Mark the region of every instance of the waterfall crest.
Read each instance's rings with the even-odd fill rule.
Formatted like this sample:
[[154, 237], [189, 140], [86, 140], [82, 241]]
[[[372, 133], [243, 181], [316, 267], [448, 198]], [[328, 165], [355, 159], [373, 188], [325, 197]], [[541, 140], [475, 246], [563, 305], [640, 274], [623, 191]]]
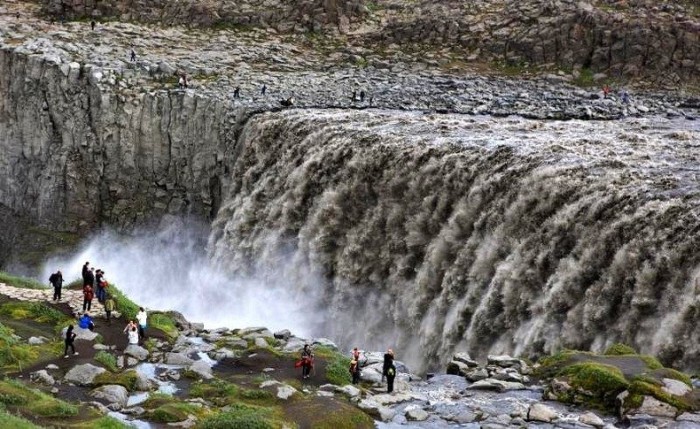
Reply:
[[257, 115], [248, 122], [239, 139], [239, 153], [208, 243], [213, 259], [234, 272], [247, 272], [286, 259], [287, 275], [301, 292], [317, 295], [322, 305], [309, 309], [311, 317], [323, 317], [328, 335], [369, 348], [397, 347], [410, 362], [442, 363], [455, 349], [477, 354], [504, 352], [529, 355], [551, 352], [563, 347], [599, 350], [616, 341], [627, 342], [672, 364], [691, 367], [700, 350], [698, 282], [699, 239], [697, 163], [700, 129], [652, 118], [600, 123], [530, 121], [517, 118], [488, 118], [379, 112], [301, 110]]

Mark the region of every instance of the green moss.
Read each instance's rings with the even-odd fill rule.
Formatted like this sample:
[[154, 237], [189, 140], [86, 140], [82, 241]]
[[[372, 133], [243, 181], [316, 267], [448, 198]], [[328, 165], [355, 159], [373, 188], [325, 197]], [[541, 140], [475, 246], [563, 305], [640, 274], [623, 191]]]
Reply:
[[274, 399], [274, 395], [270, 392], [264, 390], [258, 389], [249, 389], [251, 390], [246, 389], [246, 390], [241, 391], [239, 395], [241, 399], [256, 401], [261, 400], [265, 400]]
[[673, 369], [667, 368], [661, 368], [656, 370], [652, 374], [656, 377], [660, 379], [664, 378], [668, 378], [680, 381], [684, 383], [690, 387], [692, 387], [692, 382], [691, 377], [679, 371]]
[[[559, 376], [566, 376], [577, 394], [575, 397], [568, 397], [560, 398], [565, 402], [578, 402], [587, 403], [588, 405], [607, 410], [614, 410], [616, 406], [616, 399], [617, 395], [626, 389], [629, 384], [620, 370], [614, 366], [591, 362], [585, 362], [572, 365], [565, 368], [560, 372]], [[582, 391], [589, 392], [585, 395], [581, 394]]]
[[39, 355], [39, 348], [21, 342], [13, 336], [14, 331], [5, 325], [0, 324], [0, 366], [8, 369], [25, 367], [36, 360]]
[[46, 397], [34, 402], [28, 407], [32, 414], [44, 417], [55, 417], [62, 418], [74, 416], [78, 414], [78, 408], [76, 405], [70, 404], [52, 397]]
[[139, 310], [139, 306], [128, 298], [126, 295], [113, 284], [110, 284], [108, 290], [115, 302], [115, 308], [122, 316], [128, 320], [134, 320]]
[[46, 323], [54, 325], [58, 325], [66, 323], [71, 319], [59, 311], [40, 302], [14, 301], [0, 305], [0, 315], [7, 316], [16, 319], [31, 319], [40, 323]]
[[30, 289], [46, 289], [49, 287], [43, 284], [37, 280], [23, 277], [15, 276], [3, 271], [0, 271], [0, 283], [4, 283], [14, 287]]
[[101, 350], [96, 353], [94, 357], [94, 360], [102, 364], [109, 370], [112, 372], [117, 372], [118, 370], [116, 357], [110, 353]]
[[104, 416], [91, 421], [79, 424], [74, 427], [81, 429], [130, 429], [133, 427], [126, 424], [114, 418], [108, 416]]
[[153, 410], [149, 411], [147, 414], [150, 420], [160, 423], [172, 423], [186, 420], [191, 415], [197, 416], [201, 412], [201, 408], [191, 404], [175, 402], [171, 402], [162, 405]]
[[148, 325], [153, 328], [163, 331], [171, 341], [177, 338], [179, 334], [174, 321], [171, 317], [164, 313], [158, 312], [153, 312], [148, 315]]
[[128, 370], [124, 372], [116, 374], [108, 371], [97, 375], [93, 381], [96, 386], [109, 385], [113, 384], [120, 385], [131, 391], [135, 391], [138, 380], [138, 376], [135, 370]]
[[271, 410], [264, 408], [254, 407], [237, 404], [231, 407], [229, 411], [219, 413], [208, 417], [201, 421], [199, 427], [202, 429], [227, 429], [231, 428], [246, 429], [277, 429], [280, 425], [272, 416]]
[[638, 353], [634, 349], [629, 346], [622, 343], [615, 343], [609, 347], [604, 353], [606, 355], [632, 355]]
[[639, 358], [646, 364], [649, 369], [654, 370], [663, 368], [663, 366], [655, 357], [647, 355], [640, 355]]
[[351, 383], [351, 375], [349, 371], [350, 358], [336, 352], [333, 356], [328, 359], [328, 363], [326, 369], [326, 376], [329, 382], [336, 385], [345, 385]]
[[369, 429], [375, 427], [373, 419], [363, 412], [351, 409], [346, 409], [342, 410], [336, 410], [332, 413], [327, 414], [325, 418], [313, 425], [314, 429]]
[[634, 381], [629, 387], [630, 396], [625, 402], [625, 406], [631, 408], [635, 408], [640, 406], [643, 400], [643, 396], [651, 396], [660, 401], [671, 405], [681, 411], [692, 411], [693, 408], [690, 402], [684, 398], [666, 393], [660, 386], [642, 381]]
[[193, 383], [189, 393], [190, 397], [199, 397], [213, 402], [217, 405], [221, 406], [229, 403], [231, 398], [238, 394], [238, 387], [230, 383], [219, 380], [215, 380], [211, 382], [199, 382]]

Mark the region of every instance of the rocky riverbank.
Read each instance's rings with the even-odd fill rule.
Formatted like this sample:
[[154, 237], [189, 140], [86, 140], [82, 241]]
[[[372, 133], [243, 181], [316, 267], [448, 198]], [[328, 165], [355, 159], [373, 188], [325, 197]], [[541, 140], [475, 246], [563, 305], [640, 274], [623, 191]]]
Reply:
[[[175, 329], [168, 333], [150, 328], [149, 339], [141, 345], [125, 345], [120, 335], [123, 320], [111, 326], [98, 318], [96, 335], [80, 334], [76, 344], [80, 354], [69, 359], [53, 358], [30, 365], [14, 375], [30, 383], [0, 384], [0, 391], [15, 389], [15, 395], [25, 395], [29, 386], [79, 407], [87, 407], [115, 420], [138, 427], [156, 427], [160, 424], [182, 427], [235, 427], [250, 418], [263, 427], [320, 427], [334, 423], [337, 427], [420, 428], [462, 427], [475, 428], [535, 427], [582, 428], [649, 427], [688, 428], [700, 426], [700, 390], [685, 375], [663, 367], [651, 357], [639, 356], [623, 346], [614, 346], [604, 355], [566, 351], [533, 364], [511, 356], [489, 356], [484, 366], [464, 353], [456, 354], [444, 374], [415, 375], [400, 360], [395, 362], [398, 373], [394, 393], [387, 394], [381, 378], [382, 352], [361, 351], [362, 374], [360, 385], [349, 385], [346, 355], [331, 340], [295, 338], [288, 330], [272, 332], [263, 327], [207, 329], [172, 312], [165, 313]], [[312, 378], [301, 380], [299, 372], [293, 364], [305, 343], [312, 344], [318, 360]], [[39, 305], [44, 299], [36, 294], [3, 285], [0, 294]], [[72, 415], [60, 417], [32, 416], [36, 424], [70, 425]], [[12, 324], [13, 316], [4, 310], [16, 301], [0, 301], [0, 322]], [[17, 340], [38, 346], [52, 339], [17, 336]], [[605, 377], [620, 370], [619, 386]], [[0, 395], [0, 401], [22, 414], [23, 408], [3, 399]], [[314, 416], [303, 413], [305, 409], [318, 409], [321, 414]], [[331, 413], [337, 413], [342, 419], [335, 421]]]

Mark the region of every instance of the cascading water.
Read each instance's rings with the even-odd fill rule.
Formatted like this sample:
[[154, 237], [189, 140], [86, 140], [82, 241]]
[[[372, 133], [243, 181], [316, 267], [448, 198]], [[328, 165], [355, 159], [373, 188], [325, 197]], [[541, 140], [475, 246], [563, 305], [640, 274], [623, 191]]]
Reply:
[[284, 259], [284, 276], [297, 292], [309, 297], [309, 317], [324, 321], [323, 332], [345, 343], [376, 349], [392, 346], [418, 368], [447, 359], [454, 350], [535, 354], [568, 347], [599, 350], [615, 340], [632, 344], [673, 364], [691, 367], [700, 351], [698, 283], [700, 213], [698, 187], [700, 131], [693, 123], [660, 119], [633, 119], [615, 122], [545, 122], [524, 120], [379, 112], [301, 110], [257, 115], [248, 122], [238, 142], [240, 150], [208, 243], [214, 263], [238, 274], [257, 272]]

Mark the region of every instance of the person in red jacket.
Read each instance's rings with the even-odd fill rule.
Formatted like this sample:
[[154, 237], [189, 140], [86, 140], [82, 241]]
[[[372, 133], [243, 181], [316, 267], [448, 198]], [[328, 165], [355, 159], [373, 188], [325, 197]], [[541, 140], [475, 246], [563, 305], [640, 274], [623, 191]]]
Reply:
[[83, 308], [83, 312], [92, 310], [91, 309], [91, 303], [94, 297], [94, 293], [92, 288], [89, 284], [84, 286], [83, 291], [84, 298], [83, 305], [82, 310]]

